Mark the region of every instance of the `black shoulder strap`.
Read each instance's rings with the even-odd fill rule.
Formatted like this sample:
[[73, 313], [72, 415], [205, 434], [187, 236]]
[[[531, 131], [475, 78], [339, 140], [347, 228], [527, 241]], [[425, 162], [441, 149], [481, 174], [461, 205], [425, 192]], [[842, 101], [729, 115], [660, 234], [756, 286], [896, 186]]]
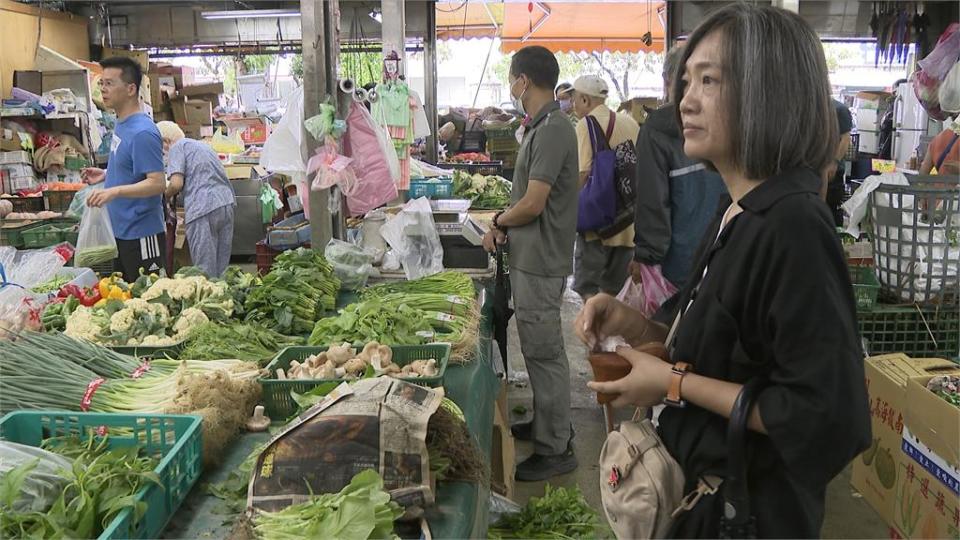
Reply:
[[607, 150], [610, 148], [607, 138], [603, 136], [603, 131], [597, 119], [592, 115], [587, 115], [586, 118], [588, 129], [590, 135], [592, 148], [595, 156], [598, 152]]
[[955, 131], [951, 140], [946, 147], [939, 157], [935, 165], [938, 172], [939, 172], [946, 158], [950, 152], [960, 136]]

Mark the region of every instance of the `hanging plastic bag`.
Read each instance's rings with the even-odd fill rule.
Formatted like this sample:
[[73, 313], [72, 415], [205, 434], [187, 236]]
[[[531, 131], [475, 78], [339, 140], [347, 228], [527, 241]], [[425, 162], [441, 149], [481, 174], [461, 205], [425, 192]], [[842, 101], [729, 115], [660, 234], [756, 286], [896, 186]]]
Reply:
[[307, 174], [315, 174], [312, 184], [311, 189], [317, 191], [330, 188], [336, 185], [343, 185], [344, 181], [355, 181], [355, 174], [348, 168], [353, 160], [340, 154], [336, 148], [335, 143], [332, 139], [328, 139], [327, 144], [318, 148], [309, 161], [307, 167]]
[[635, 282], [631, 276], [628, 276], [622, 288], [616, 298], [628, 306], [639, 311], [644, 311], [645, 299], [642, 282]]
[[215, 152], [225, 154], [240, 154], [244, 152], [245, 146], [240, 134], [240, 130], [234, 131], [233, 135], [227, 136], [223, 134], [221, 129], [217, 129], [209, 143], [211, 147]]
[[86, 267], [114, 260], [118, 254], [117, 246], [108, 212], [105, 207], [88, 207], [84, 213], [80, 226], [75, 257], [75, 263], [77, 267]]
[[941, 109], [948, 112], [960, 112], [960, 60], [953, 65], [940, 87], [938, 95]]
[[374, 255], [359, 246], [331, 238], [324, 251], [324, 256], [331, 264], [335, 274], [341, 281], [343, 288], [349, 290], [358, 290], [364, 287], [369, 277], [374, 271], [373, 265]]
[[[351, 103], [347, 121], [349, 128], [344, 139], [344, 153], [354, 159], [350, 167], [357, 178], [353, 181], [344, 181], [341, 186], [346, 199], [350, 216], [362, 215], [397, 198], [396, 182], [399, 177], [399, 165], [396, 157], [396, 153], [381, 127], [374, 124], [366, 108], [356, 103]], [[393, 162], [397, 165], [396, 173], [393, 172]], [[390, 147], [385, 149], [384, 142]]]
[[303, 88], [299, 87], [287, 98], [286, 111], [265, 142], [260, 158], [259, 164], [270, 172], [292, 174], [297, 173], [304, 174], [306, 169], [304, 156], [301, 152], [303, 139], [303, 124], [304, 120], [303, 103]]
[[380, 229], [380, 233], [397, 255], [402, 265], [407, 279], [411, 280], [435, 274], [443, 271], [443, 249], [435, 225], [429, 200], [422, 196], [421, 198], [409, 201], [397, 215], [387, 221]]
[[64, 216], [70, 218], [81, 219], [86, 208], [86, 199], [91, 194], [93, 189], [98, 189], [97, 185], [89, 185], [77, 191], [67, 211], [65, 212]]
[[641, 312], [648, 318], [653, 316], [663, 303], [677, 292], [676, 287], [667, 280], [663, 275], [660, 265], [641, 265], [641, 278], [643, 286], [642, 289], [644, 300]]

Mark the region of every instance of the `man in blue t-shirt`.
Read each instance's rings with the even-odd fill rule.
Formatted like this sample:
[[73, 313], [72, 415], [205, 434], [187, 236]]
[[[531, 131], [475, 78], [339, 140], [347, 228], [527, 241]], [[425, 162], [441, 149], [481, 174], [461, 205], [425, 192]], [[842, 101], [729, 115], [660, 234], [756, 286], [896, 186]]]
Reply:
[[104, 105], [115, 110], [118, 120], [114, 130], [107, 170], [93, 168], [83, 169], [82, 176], [87, 183], [93, 184], [105, 181], [104, 189], [95, 191], [87, 199], [87, 205], [95, 207], [107, 206], [118, 249], [118, 257], [114, 264], [128, 282], [134, 281], [142, 269], [146, 272], [154, 272], [162, 268], [165, 255], [165, 227], [162, 197], [165, 187], [162, 140], [158, 130], [150, 117], [140, 111], [139, 96], [142, 68], [130, 58], [115, 57], [100, 61], [103, 73], [99, 83], [102, 91]]

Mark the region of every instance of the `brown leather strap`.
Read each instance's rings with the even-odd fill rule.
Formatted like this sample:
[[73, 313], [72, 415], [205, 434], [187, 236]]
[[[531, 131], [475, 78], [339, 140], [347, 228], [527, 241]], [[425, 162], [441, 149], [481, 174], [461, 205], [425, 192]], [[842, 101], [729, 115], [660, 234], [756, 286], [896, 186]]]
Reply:
[[613, 146], [610, 142], [613, 133], [616, 117], [616, 113], [612, 110], [609, 118], [608, 125], [606, 131], [606, 136], [608, 143], [608, 145]]
[[676, 362], [672, 369], [670, 384], [664, 402], [667, 405], [677, 407], [683, 407], [685, 403], [682, 398], [681, 391], [682, 379], [687, 373], [691, 366], [685, 362]]

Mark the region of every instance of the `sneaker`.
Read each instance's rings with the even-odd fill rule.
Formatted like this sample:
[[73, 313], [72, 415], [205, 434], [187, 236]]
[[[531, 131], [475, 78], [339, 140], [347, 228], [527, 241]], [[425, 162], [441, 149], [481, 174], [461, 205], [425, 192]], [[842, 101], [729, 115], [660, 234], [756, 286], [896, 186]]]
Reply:
[[511, 433], [515, 439], [522, 441], [531, 441], [533, 437], [533, 424], [532, 420], [527, 422], [522, 422], [511, 425]]
[[530, 482], [543, 481], [556, 476], [570, 473], [577, 469], [578, 462], [572, 450], [568, 447], [567, 451], [556, 455], [548, 455], [534, 454], [517, 466], [514, 478], [518, 481]]

